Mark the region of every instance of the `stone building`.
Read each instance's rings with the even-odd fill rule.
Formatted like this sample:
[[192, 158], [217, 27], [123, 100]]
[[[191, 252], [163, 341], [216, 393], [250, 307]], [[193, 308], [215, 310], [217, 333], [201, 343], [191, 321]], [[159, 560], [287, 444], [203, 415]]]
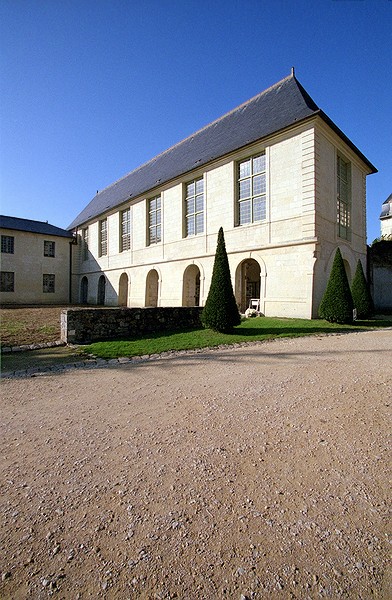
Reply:
[[195, 306], [204, 304], [209, 290], [219, 227], [223, 226], [235, 295], [239, 308], [243, 311], [251, 304], [267, 315], [310, 318], [317, 316], [318, 306], [325, 288], [336, 248], [340, 247], [349, 278], [354, 274], [358, 258], [366, 264], [366, 176], [377, 171], [374, 166], [316, 104], [299, 82], [293, 71], [289, 76], [151, 160], [98, 193], [68, 227], [77, 235], [79, 252], [74, 254], [73, 302], [129, 306]]
[[68, 303], [71, 298], [71, 268], [73, 247], [76, 240], [71, 232], [54, 226], [46, 222], [37, 221], [7, 216], [0, 216], [1, 246], [0, 297], [1, 304], [61, 304]]

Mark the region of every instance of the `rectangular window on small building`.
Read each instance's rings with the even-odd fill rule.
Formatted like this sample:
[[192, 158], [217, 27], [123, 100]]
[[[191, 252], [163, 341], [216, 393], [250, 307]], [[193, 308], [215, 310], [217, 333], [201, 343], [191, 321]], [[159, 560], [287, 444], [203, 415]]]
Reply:
[[14, 292], [14, 272], [10, 272], [2, 271], [0, 273], [0, 291], [3, 292]]
[[345, 161], [339, 154], [337, 157], [337, 214], [338, 236], [343, 239], [350, 240], [351, 238], [351, 166], [349, 162]]
[[120, 212], [120, 253], [131, 249], [131, 228], [130, 211], [130, 207]]
[[55, 275], [53, 274], [43, 274], [43, 293], [54, 293], [55, 291]]
[[196, 179], [189, 182], [185, 185], [185, 216], [186, 236], [189, 236], [203, 233], [204, 229], [204, 180], [203, 177]]
[[259, 155], [251, 157], [238, 163], [237, 168], [237, 225], [242, 225], [262, 221], [266, 219], [266, 158], [264, 153]]
[[99, 256], [102, 256], [107, 255], [107, 219], [104, 219], [99, 222]]
[[161, 196], [157, 196], [148, 201], [148, 245], [157, 243], [161, 241]]
[[5, 253], [14, 254], [14, 236], [2, 235], [1, 236], [1, 253]]
[[89, 256], [89, 232], [88, 227], [82, 229], [82, 260], [84, 261], [88, 260]]
[[46, 241], [45, 239], [44, 244], [44, 256], [47, 257], [55, 257], [55, 242], [53, 241]]

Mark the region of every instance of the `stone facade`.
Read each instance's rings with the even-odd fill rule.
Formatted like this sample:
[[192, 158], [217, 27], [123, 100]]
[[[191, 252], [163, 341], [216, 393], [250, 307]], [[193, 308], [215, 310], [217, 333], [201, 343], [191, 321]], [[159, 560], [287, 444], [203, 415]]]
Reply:
[[200, 316], [202, 308], [192, 307], [188, 308], [184, 307], [168, 308], [104, 308], [66, 309], [61, 312], [61, 338], [63, 342], [81, 344], [104, 340], [117, 339], [127, 339], [161, 331], [168, 331], [201, 327]]
[[[240, 311], [245, 311], [251, 298], [260, 298], [260, 311], [266, 315], [311, 318], [317, 316], [318, 306], [326, 285], [336, 248], [340, 246], [349, 277], [354, 274], [357, 260], [366, 261], [366, 177], [370, 169], [345, 142], [317, 116], [310, 120], [248, 146], [154, 189], [107, 212], [77, 228], [79, 252], [74, 255], [74, 302], [98, 303], [100, 285], [104, 287], [104, 304], [110, 306], [124, 304], [131, 307], [204, 305], [209, 290], [219, 227], [223, 227], [235, 294]], [[238, 226], [238, 162], [265, 152], [266, 166], [266, 216], [262, 221]], [[185, 213], [184, 192], [188, 181], [203, 177], [205, 194], [204, 231], [198, 235], [186, 236], [184, 232]], [[337, 185], [337, 158], [341, 154], [350, 166], [350, 236], [346, 239], [339, 236], [336, 211]], [[159, 194], [162, 202], [162, 238], [159, 243], [148, 245], [148, 199]], [[130, 249], [120, 252], [121, 211], [130, 208], [131, 222]], [[107, 255], [99, 256], [101, 219], [107, 219]], [[88, 231], [88, 249], [83, 247], [83, 236]]]
[[[0, 292], [0, 304], [69, 304], [71, 295], [70, 282], [70, 270], [74, 245], [72, 235], [60, 236], [1, 227], [2, 250], [1, 255], [1, 272], [8, 274], [8, 283], [6, 280], [1, 284], [7, 284]], [[11, 244], [7, 249], [7, 242], [11, 243], [12, 239], [12, 252], [10, 252]], [[5, 287], [8, 291], [3, 291]]]

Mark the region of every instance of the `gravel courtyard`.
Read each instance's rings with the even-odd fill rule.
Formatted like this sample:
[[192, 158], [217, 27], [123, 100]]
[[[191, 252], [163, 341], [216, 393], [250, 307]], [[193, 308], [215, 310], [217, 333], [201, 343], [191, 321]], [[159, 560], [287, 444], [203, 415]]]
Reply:
[[0, 599], [55, 598], [63, 599], [179, 599], [183, 600], [325, 598], [392, 599], [390, 559], [390, 457], [388, 446], [391, 426], [392, 372], [392, 329], [362, 333], [281, 340], [242, 347], [201, 351], [97, 369], [43, 374], [28, 378], [3, 380], [1, 384]]

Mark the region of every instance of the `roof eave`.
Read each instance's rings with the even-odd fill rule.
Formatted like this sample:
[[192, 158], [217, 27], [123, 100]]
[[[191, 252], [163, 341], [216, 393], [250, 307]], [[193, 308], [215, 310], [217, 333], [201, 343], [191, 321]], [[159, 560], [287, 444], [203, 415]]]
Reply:
[[358, 148], [330, 118], [325, 112], [320, 109], [317, 113], [328, 126], [348, 145], [361, 160], [361, 161], [367, 165], [370, 171], [370, 174], [374, 174], [378, 172], [378, 170], [366, 157]]

